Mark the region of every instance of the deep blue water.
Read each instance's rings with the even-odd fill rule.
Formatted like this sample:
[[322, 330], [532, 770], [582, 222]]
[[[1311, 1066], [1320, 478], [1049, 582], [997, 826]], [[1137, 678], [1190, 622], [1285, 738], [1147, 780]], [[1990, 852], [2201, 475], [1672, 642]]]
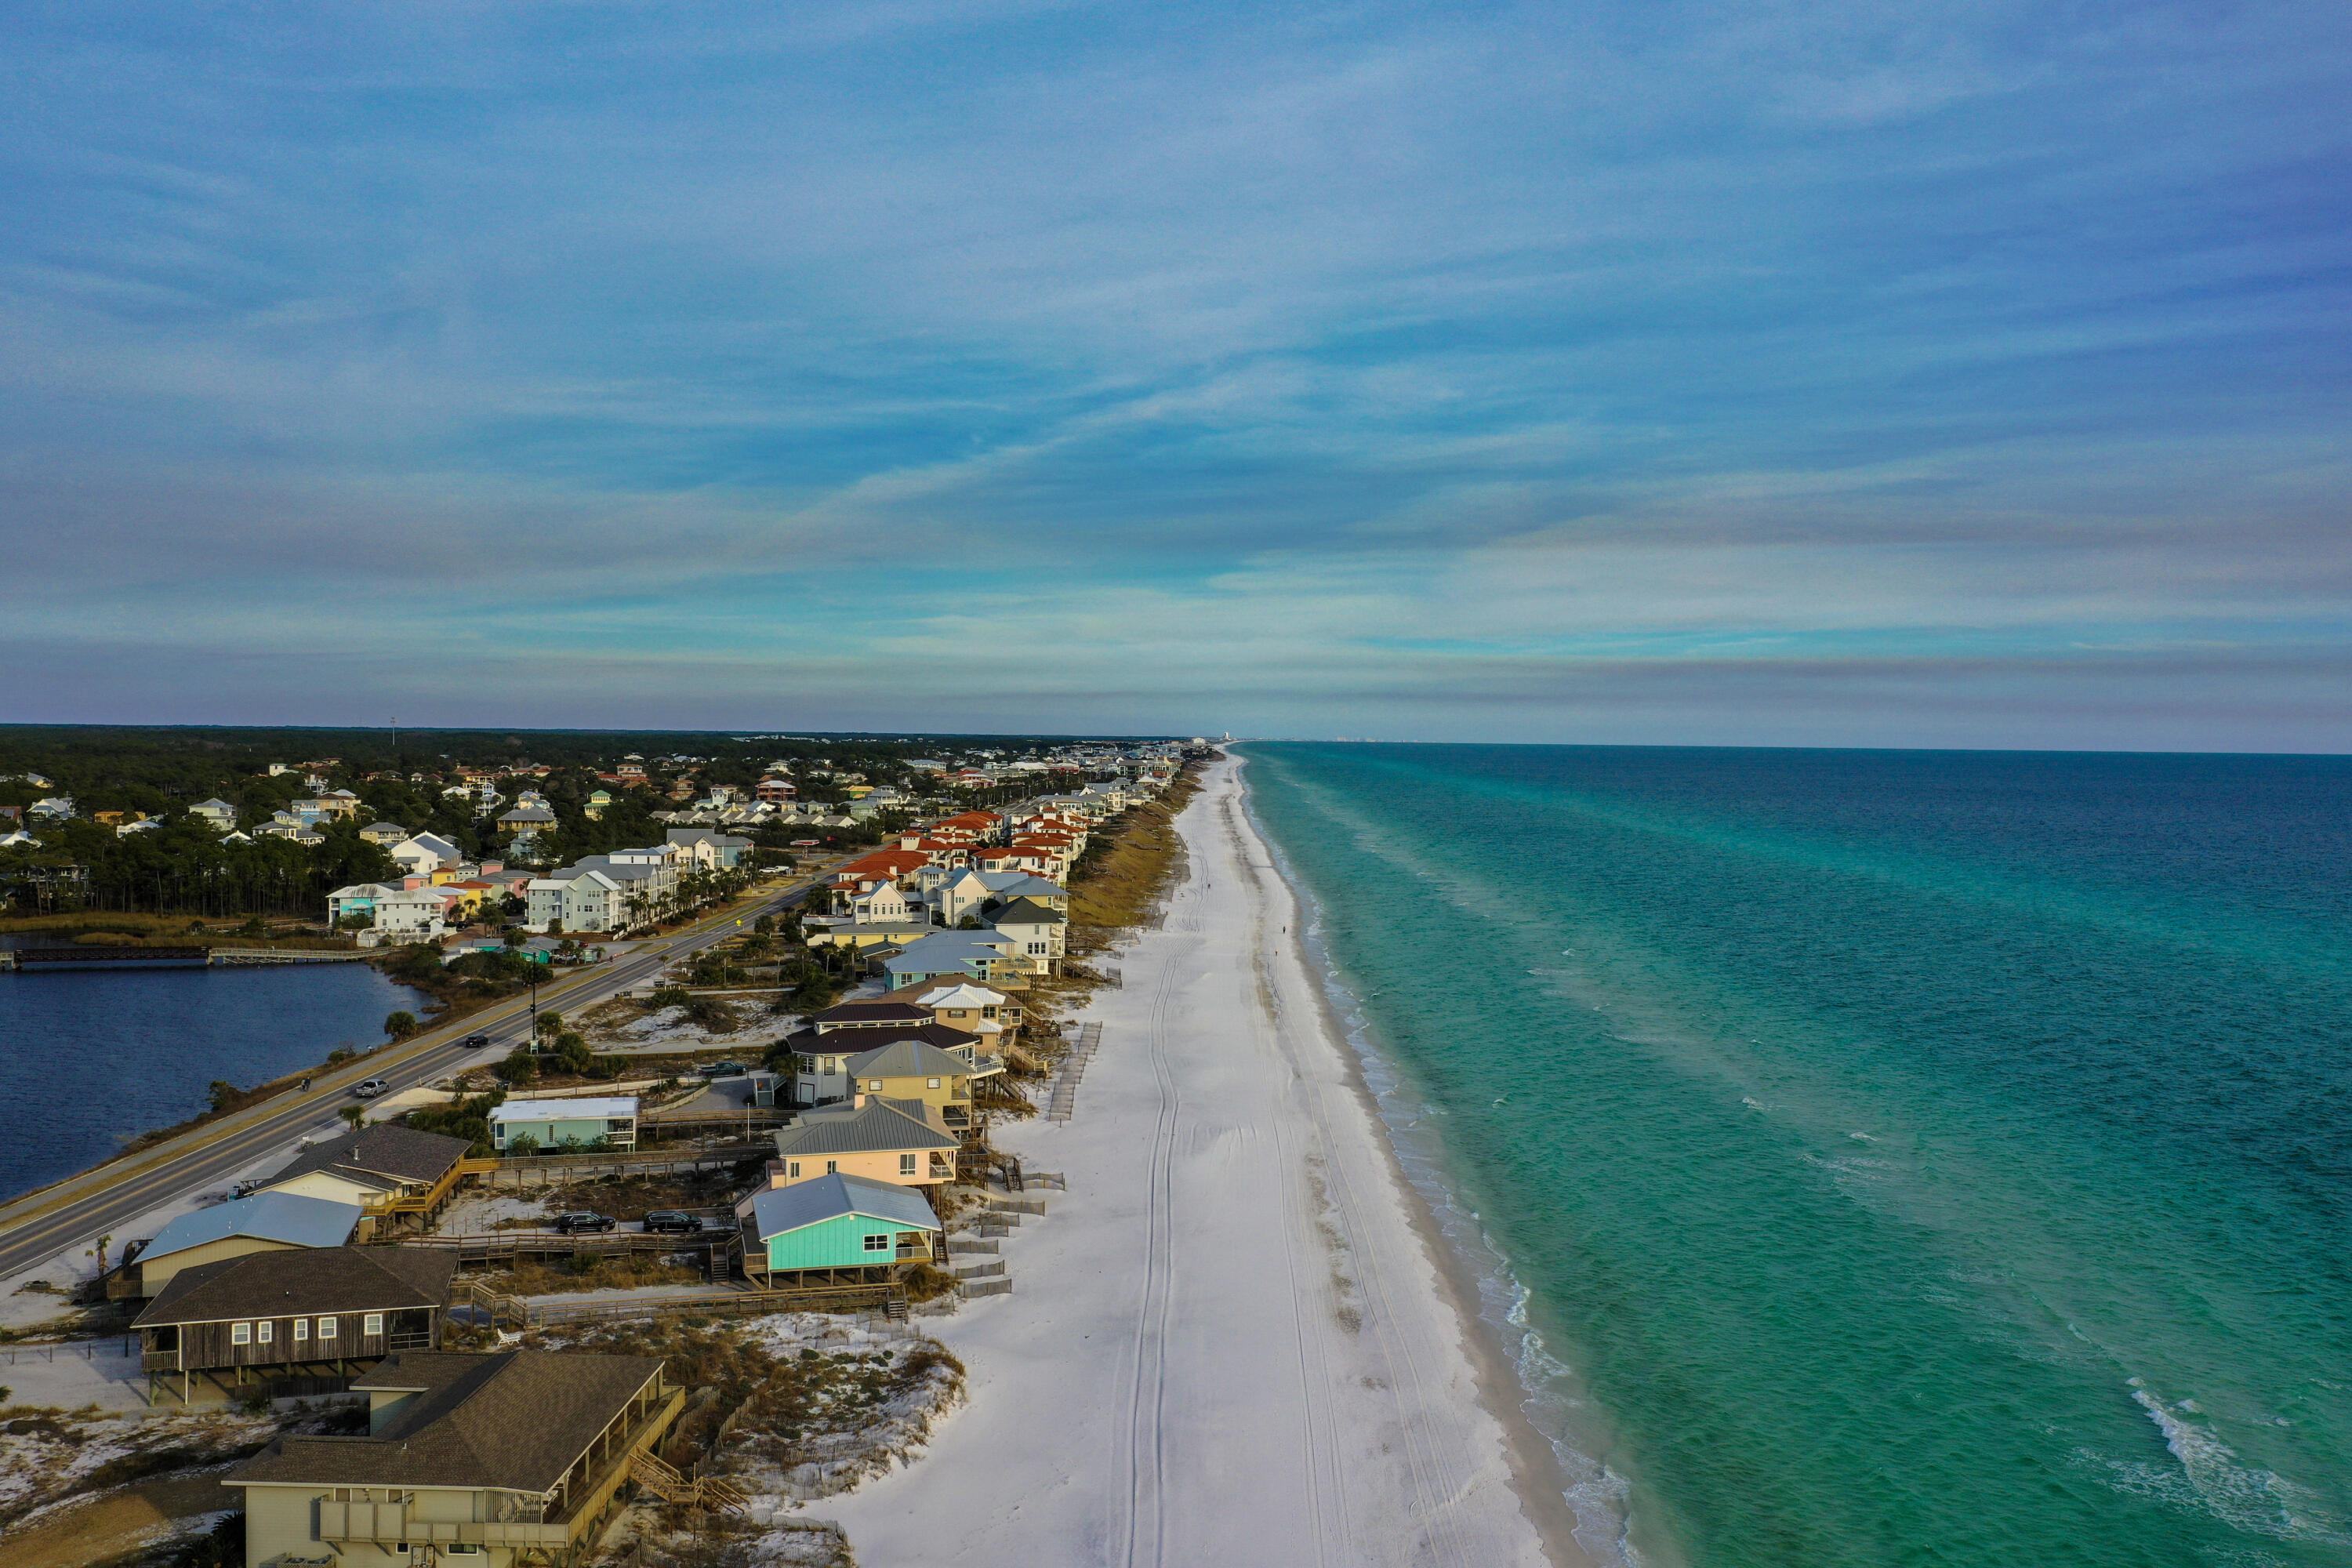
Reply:
[[1560, 1437], [1593, 1538], [1649, 1564], [2296, 1564], [2352, 1563], [2352, 765], [2338, 758], [1554, 748], [1251, 745], [1254, 809], [1324, 914], [1319, 937], [1395, 1092], [1385, 1100], [1407, 1152], [1419, 1151], [1515, 1283], [1533, 1407]]
[[0, 973], [0, 1104], [8, 1108], [0, 1150], [0, 1195], [12, 1195], [93, 1165], [141, 1133], [203, 1112], [215, 1079], [247, 1087], [320, 1062], [338, 1046], [363, 1049], [383, 1043], [383, 1021], [394, 1009], [418, 1010], [417, 994], [386, 980], [371, 964], [341, 963], [308, 966], [180, 969], [142, 973]]

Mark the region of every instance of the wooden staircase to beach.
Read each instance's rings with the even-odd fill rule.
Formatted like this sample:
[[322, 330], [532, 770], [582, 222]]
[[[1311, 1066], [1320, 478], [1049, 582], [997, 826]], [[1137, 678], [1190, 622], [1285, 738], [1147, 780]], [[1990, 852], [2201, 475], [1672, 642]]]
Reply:
[[699, 1508], [707, 1511], [740, 1515], [748, 1513], [748, 1499], [730, 1482], [716, 1477], [689, 1478], [655, 1455], [642, 1450], [630, 1454], [629, 1468], [630, 1478], [665, 1501]]

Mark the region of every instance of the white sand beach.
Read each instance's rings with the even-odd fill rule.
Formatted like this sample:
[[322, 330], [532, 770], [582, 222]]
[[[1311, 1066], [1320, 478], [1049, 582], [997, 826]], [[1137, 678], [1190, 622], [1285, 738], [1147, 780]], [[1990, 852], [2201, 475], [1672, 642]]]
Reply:
[[841, 1521], [861, 1562], [1044, 1568], [1444, 1564], [1466, 1568], [1584, 1563], [1548, 1451], [1517, 1419], [1508, 1371], [1479, 1351], [1298, 946], [1294, 902], [1241, 808], [1240, 764], [1223, 762], [1181, 818], [1192, 866], [1161, 929], [1143, 934], [1119, 961], [1125, 989], [1103, 992], [1088, 1016], [1104, 1032], [1068, 1124], [1020, 1123], [999, 1139], [1037, 1169], [1065, 1173], [1070, 1188], [1003, 1242], [1015, 1293], [971, 1302], [935, 1331], [969, 1365], [971, 1403], [944, 1424], [916, 1464], [810, 1510]]

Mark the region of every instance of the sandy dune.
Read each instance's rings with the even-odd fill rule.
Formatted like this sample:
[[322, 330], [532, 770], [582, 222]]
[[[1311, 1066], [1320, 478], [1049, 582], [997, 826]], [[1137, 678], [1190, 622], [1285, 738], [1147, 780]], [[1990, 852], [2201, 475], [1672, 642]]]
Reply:
[[1581, 1563], [1544, 1454], [1478, 1402], [1484, 1361], [1474, 1354], [1314, 984], [1283, 930], [1300, 921], [1242, 812], [1236, 765], [1223, 763], [1181, 819], [1192, 868], [1161, 928], [1124, 955], [1125, 990], [1105, 993], [1090, 1015], [1105, 1030], [1067, 1126], [1023, 1123], [1002, 1138], [1034, 1168], [1066, 1173], [1071, 1190], [1003, 1243], [1016, 1293], [971, 1303], [940, 1335], [969, 1363], [972, 1396], [915, 1466], [814, 1510], [842, 1520], [862, 1561], [1045, 1567], [1434, 1563], [1473, 1568]]

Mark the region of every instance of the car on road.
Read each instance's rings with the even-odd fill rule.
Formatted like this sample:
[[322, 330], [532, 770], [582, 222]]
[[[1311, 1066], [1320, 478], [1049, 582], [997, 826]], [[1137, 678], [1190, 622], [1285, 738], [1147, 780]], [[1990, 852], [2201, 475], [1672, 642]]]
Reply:
[[559, 1215], [552, 1222], [552, 1228], [561, 1234], [572, 1235], [586, 1232], [607, 1232], [616, 1229], [617, 1223], [613, 1217], [593, 1212], [580, 1211]]
[[353, 1092], [360, 1098], [372, 1099], [386, 1093], [391, 1089], [388, 1081], [380, 1078], [374, 1078], [364, 1081], [356, 1086]]
[[706, 1079], [715, 1079], [745, 1075], [751, 1070], [741, 1062], [729, 1060], [701, 1065], [696, 1070]]
[[465, 1037], [460, 1042], [461, 1047], [470, 1049], [487, 1047], [493, 1044], [491, 1037], [483, 1033], [475, 1033]]
[[643, 1227], [647, 1234], [667, 1233], [696, 1234], [704, 1229], [704, 1221], [697, 1215], [676, 1210], [656, 1210], [648, 1212], [644, 1215]]

